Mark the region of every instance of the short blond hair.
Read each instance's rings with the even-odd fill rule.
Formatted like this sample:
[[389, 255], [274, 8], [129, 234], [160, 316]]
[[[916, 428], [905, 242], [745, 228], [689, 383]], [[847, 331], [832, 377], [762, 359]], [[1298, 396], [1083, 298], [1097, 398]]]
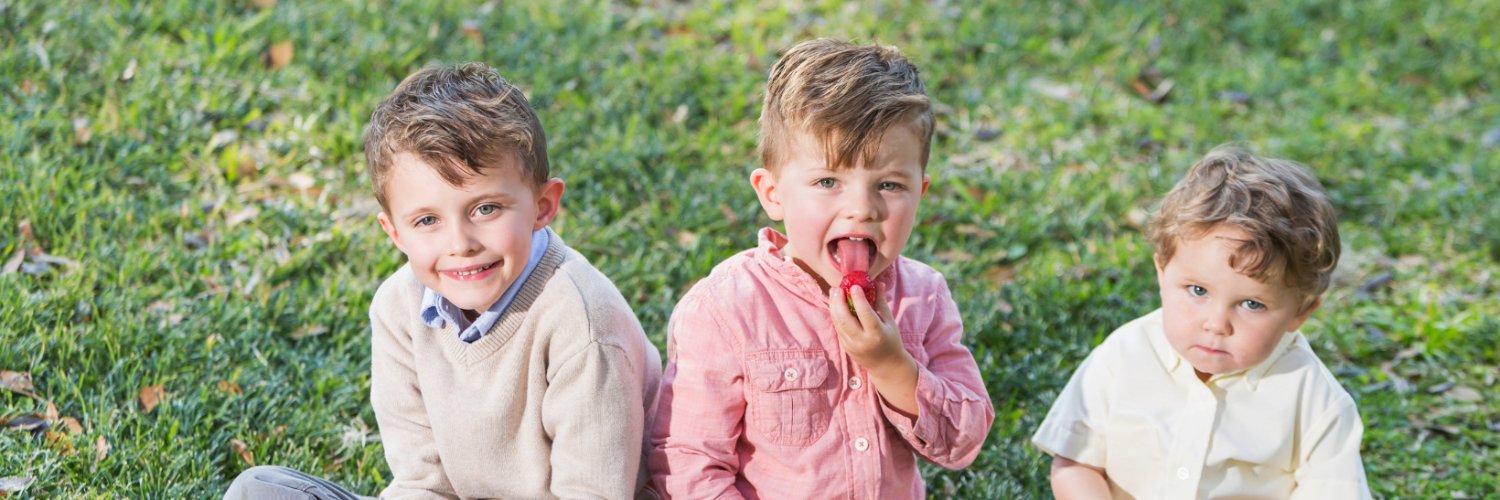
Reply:
[[1317, 178], [1304, 167], [1292, 161], [1260, 157], [1240, 147], [1222, 146], [1213, 150], [1195, 164], [1167, 195], [1149, 225], [1148, 234], [1158, 260], [1163, 266], [1171, 260], [1180, 241], [1200, 237], [1222, 223], [1242, 230], [1250, 236], [1231, 256], [1230, 265], [1242, 273], [1264, 283], [1279, 283], [1301, 293], [1307, 304], [1327, 290], [1341, 251], [1335, 211]]
[[545, 135], [541, 123], [521, 90], [505, 80], [495, 69], [480, 63], [467, 63], [458, 66], [425, 68], [407, 77], [375, 109], [365, 130], [364, 147], [368, 173], [378, 202], [387, 211], [386, 185], [396, 154], [409, 153], [423, 160], [451, 185], [460, 186], [470, 178], [513, 159], [520, 165], [522, 178], [528, 178], [539, 188], [550, 176]]
[[816, 39], [802, 42], [787, 50], [771, 69], [760, 119], [759, 152], [763, 166], [773, 172], [778, 171], [798, 133], [809, 133], [825, 151], [828, 169], [850, 168], [858, 161], [868, 162], [877, 152], [884, 133], [897, 125], [914, 125], [922, 146], [920, 157], [924, 170], [928, 159], [934, 126], [930, 102], [916, 68], [894, 46], [858, 45], [831, 39]]

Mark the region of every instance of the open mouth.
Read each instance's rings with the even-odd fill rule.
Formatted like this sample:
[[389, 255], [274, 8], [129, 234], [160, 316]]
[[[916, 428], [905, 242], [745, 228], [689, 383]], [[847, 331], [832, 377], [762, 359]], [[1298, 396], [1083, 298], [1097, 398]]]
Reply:
[[476, 279], [481, 277], [489, 271], [495, 268], [501, 261], [497, 261], [484, 265], [456, 271], [448, 271], [444, 273], [454, 279], [461, 280]]
[[866, 237], [853, 236], [836, 238], [828, 243], [829, 252], [841, 273], [846, 274], [854, 272], [868, 272], [876, 255], [876, 247], [874, 241]]

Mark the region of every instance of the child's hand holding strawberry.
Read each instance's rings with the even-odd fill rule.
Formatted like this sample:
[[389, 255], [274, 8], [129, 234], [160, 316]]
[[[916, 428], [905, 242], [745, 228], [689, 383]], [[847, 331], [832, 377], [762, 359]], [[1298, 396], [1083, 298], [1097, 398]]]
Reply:
[[884, 299], [886, 292], [884, 284], [875, 284], [873, 305], [866, 288], [868, 280], [864, 284], [852, 283], [848, 290], [841, 286], [829, 287], [829, 309], [842, 346], [855, 362], [866, 370], [869, 381], [889, 405], [914, 419], [918, 413], [915, 391], [919, 369], [914, 358], [902, 347], [900, 334], [888, 305]]

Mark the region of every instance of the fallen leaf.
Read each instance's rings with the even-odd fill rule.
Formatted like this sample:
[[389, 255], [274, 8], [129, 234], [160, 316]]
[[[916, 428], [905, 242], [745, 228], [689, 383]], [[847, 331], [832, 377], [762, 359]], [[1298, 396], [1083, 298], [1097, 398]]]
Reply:
[[44, 433], [45, 440], [48, 445], [59, 453], [65, 456], [71, 456], [76, 454], [76, 449], [71, 440], [66, 433], [59, 431], [52, 431], [50, 430]]
[[252, 219], [259, 215], [260, 209], [255, 206], [249, 206], [229, 214], [226, 218], [226, 223], [230, 228], [241, 223]]
[[69, 433], [73, 435], [81, 434], [83, 429], [80, 423], [74, 417], [62, 417], [60, 420]]
[[164, 397], [163, 385], [154, 385], [141, 388], [138, 397], [142, 412], [150, 413], [154, 408], [158, 406]]
[[29, 219], [24, 219], [17, 223], [17, 229], [21, 236], [21, 245], [18, 246], [25, 248], [28, 254], [38, 254], [44, 252], [35, 243], [32, 228]]
[[1170, 79], [1161, 81], [1153, 86], [1148, 83], [1142, 78], [1136, 78], [1131, 81], [1132, 89], [1141, 97], [1155, 104], [1161, 104], [1166, 102], [1172, 89], [1174, 88], [1174, 82]]
[[24, 260], [25, 256], [24, 250], [17, 248], [13, 255], [7, 260], [2, 269], [0, 269], [0, 273], [7, 274], [16, 272], [21, 266]]
[[293, 60], [293, 44], [289, 41], [284, 41], [271, 44], [267, 52], [266, 61], [267, 66], [271, 69], [277, 69], [287, 65]]
[[238, 395], [242, 393], [242, 390], [240, 385], [234, 382], [228, 381], [219, 381], [217, 385], [219, 390], [225, 393], [233, 395]]
[[22, 476], [9, 476], [0, 478], [0, 493], [6, 494], [22, 492], [28, 485], [34, 481], [34, 478]]
[[135, 74], [138, 64], [136, 59], [132, 57], [128, 62], [125, 69], [122, 72], [120, 79], [123, 81], [128, 81], [132, 79]]
[[315, 186], [316, 182], [313, 177], [305, 173], [297, 172], [288, 176], [287, 181], [291, 186], [301, 191], [306, 191]]
[[461, 28], [463, 36], [477, 45], [483, 45], [484, 40], [478, 21], [472, 20], [466, 20], [462, 22]]
[[35, 397], [32, 393], [34, 389], [31, 376], [29, 373], [11, 371], [0, 371], [0, 387], [11, 391], [29, 395]]
[[111, 446], [103, 436], [100, 436], [96, 439], [94, 447], [96, 454], [96, 461], [101, 461], [108, 457], [111, 450]]
[[1003, 265], [999, 265], [990, 268], [985, 273], [987, 281], [993, 286], [997, 287], [1013, 281], [1018, 273], [1014, 267]]
[[1449, 398], [1462, 402], [1477, 403], [1483, 400], [1482, 395], [1475, 389], [1465, 386], [1454, 386], [1444, 394]]
[[50, 400], [46, 402], [46, 408], [44, 416], [49, 422], [55, 422], [59, 420], [59, 413], [54, 403]]
[[232, 439], [231, 444], [235, 451], [244, 462], [249, 465], [254, 466], [255, 464], [252, 454], [245, 442], [239, 439]]
[[700, 237], [697, 233], [689, 231], [679, 231], [677, 235], [677, 240], [680, 246], [687, 248], [695, 247], [698, 244]]
[[25, 415], [8, 420], [4, 424], [6, 428], [14, 430], [34, 432], [44, 432], [49, 426], [47, 421], [39, 416], [35, 415]]
[[1042, 79], [1033, 79], [1028, 82], [1028, 88], [1047, 97], [1057, 100], [1072, 103], [1076, 103], [1082, 99], [1082, 93], [1076, 85], [1071, 85], [1061, 84]]
[[89, 125], [89, 119], [85, 117], [73, 118], [72, 125], [75, 133], [74, 142], [79, 145], [86, 144], [91, 140], [91, 129]]

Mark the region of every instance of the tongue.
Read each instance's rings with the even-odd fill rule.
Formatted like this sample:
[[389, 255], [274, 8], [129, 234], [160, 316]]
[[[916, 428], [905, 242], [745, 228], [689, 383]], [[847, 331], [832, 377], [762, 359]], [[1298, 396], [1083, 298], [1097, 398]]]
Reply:
[[863, 272], [868, 273], [870, 265], [870, 249], [871, 243], [867, 240], [854, 240], [845, 238], [838, 241], [838, 254], [840, 258], [840, 271], [844, 274], [849, 274], [855, 272]]

